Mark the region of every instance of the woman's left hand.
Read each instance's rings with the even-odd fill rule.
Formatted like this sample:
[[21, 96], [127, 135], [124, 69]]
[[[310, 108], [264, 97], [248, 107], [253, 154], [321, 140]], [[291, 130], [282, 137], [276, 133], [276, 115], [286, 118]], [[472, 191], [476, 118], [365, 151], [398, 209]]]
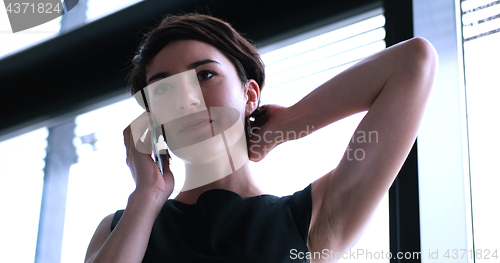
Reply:
[[248, 151], [249, 159], [255, 162], [262, 160], [270, 151], [278, 145], [286, 141], [283, 135], [287, 133], [282, 126], [284, 113], [288, 108], [279, 105], [271, 104], [261, 106], [251, 115], [255, 117], [255, 121], [250, 121], [252, 134], [252, 137], [249, 142]]

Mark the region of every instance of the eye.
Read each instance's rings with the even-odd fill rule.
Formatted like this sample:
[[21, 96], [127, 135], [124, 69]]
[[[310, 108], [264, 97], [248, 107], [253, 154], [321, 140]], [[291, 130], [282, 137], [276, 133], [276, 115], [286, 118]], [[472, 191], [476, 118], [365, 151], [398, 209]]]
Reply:
[[174, 87], [170, 84], [168, 83], [164, 83], [159, 85], [155, 88], [155, 95], [160, 95], [172, 89]]
[[217, 75], [216, 73], [209, 71], [205, 70], [203, 71], [202, 71], [197, 74], [199, 82], [200, 81], [210, 79]]

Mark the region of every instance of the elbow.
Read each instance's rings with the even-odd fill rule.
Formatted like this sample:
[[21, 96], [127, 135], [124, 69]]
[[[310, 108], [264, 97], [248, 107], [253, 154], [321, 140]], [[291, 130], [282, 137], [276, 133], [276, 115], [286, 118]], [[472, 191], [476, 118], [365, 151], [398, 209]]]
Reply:
[[407, 41], [407, 46], [409, 54], [411, 54], [411, 61], [419, 67], [426, 69], [431, 73], [436, 71], [438, 66], [438, 55], [436, 50], [430, 42], [424, 38], [420, 37], [416, 37]]
[[417, 37], [409, 40], [404, 43], [404, 60], [402, 69], [406, 72], [402, 74], [409, 74], [410, 79], [409, 80], [416, 84], [415, 87], [419, 87], [428, 94], [429, 94], [433, 86], [438, 68], [438, 55], [436, 50], [432, 44], [427, 40], [421, 37]]

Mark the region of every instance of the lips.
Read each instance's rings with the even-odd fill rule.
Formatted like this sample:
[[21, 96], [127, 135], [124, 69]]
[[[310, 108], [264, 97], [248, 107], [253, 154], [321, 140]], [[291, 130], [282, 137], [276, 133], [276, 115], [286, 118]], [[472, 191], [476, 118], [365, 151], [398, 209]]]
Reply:
[[198, 118], [191, 120], [184, 123], [179, 131], [179, 133], [193, 131], [210, 124], [212, 121], [211, 119], [205, 118]]

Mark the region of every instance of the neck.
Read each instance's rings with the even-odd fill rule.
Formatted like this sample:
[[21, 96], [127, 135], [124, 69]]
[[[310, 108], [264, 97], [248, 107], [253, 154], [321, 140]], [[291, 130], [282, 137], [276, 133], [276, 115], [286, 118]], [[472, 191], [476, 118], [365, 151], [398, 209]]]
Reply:
[[185, 181], [183, 187], [181, 191], [187, 191], [201, 186], [206, 185], [219, 180], [235, 172], [234, 165], [232, 162], [231, 157], [230, 159], [225, 151], [218, 154], [208, 157], [202, 162], [185, 162], [185, 166], [186, 174]]
[[[199, 196], [204, 192], [211, 189], [223, 189], [235, 192], [244, 197], [249, 197], [259, 195], [263, 193], [260, 188], [256, 185], [252, 178], [251, 173], [249, 166], [249, 161], [247, 160], [241, 167], [228, 175], [220, 179], [193, 189], [182, 191], [177, 196], [175, 200], [188, 204], [192, 204], [196, 203]], [[199, 174], [188, 173], [188, 168], [186, 165], [186, 182], [192, 178], [196, 178]]]

